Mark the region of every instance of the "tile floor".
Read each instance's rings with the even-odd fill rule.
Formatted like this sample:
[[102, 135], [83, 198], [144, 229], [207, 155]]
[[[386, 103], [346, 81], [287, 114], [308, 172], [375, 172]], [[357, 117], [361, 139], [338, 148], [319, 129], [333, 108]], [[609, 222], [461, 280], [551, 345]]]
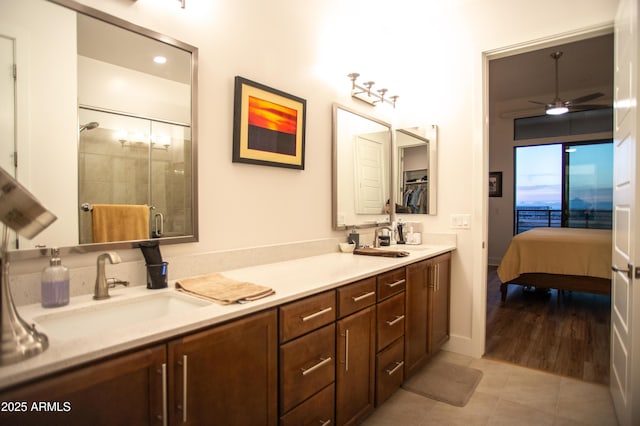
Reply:
[[541, 425], [558, 426], [581, 426], [585, 425], [602, 426], [617, 425], [608, 387], [564, 377], [503, 362], [486, 359], [476, 359], [442, 350], [437, 356], [449, 362], [465, 365], [483, 371], [483, 377], [467, 405], [461, 408], [440, 402], [400, 389], [362, 424], [369, 426], [478, 425], [489, 426], [499, 425], [512, 426]]

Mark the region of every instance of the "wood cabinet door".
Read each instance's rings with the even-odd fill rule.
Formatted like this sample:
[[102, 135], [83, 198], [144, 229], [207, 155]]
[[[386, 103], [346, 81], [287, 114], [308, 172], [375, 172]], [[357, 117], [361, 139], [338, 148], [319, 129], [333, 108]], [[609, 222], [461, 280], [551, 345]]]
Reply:
[[334, 322], [336, 318], [336, 292], [333, 290], [299, 300], [280, 306], [279, 311], [280, 342], [283, 343], [323, 326]]
[[332, 383], [305, 401], [280, 418], [280, 426], [299, 426], [304, 425], [312, 426], [333, 425], [335, 422], [334, 418], [335, 406], [335, 385]]
[[232, 425], [275, 425], [278, 419], [277, 406], [277, 313], [275, 309], [246, 317], [169, 342], [169, 388], [171, 393], [169, 409], [171, 424], [205, 425], [209, 424]]
[[378, 303], [377, 308], [377, 351], [381, 351], [390, 344], [404, 334], [405, 325], [404, 321], [405, 315], [405, 294], [398, 294], [382, 302]]
[[163, 372], [166, 359], [166, 345], [151, 347], [64, 373], [12, 390], [1, 393], [0, 400], [4, 404], [11, 404], [11, 411], [7, 411], [8, 405], [0, 411], [0, 425], [103, 425], [107, 426], [122, 425], [162, 425], [166, 410], [163, 401]]
[[335, 380], [335, 323], [328, 325], [282, 345], [280, 349], [280, 413], [284, 414]]
[[429, 303], [429, 330], [430, 334], [429, 339], [429, 353], [435, 353], [449, 338], [449, 333], [450, 277], [450, 254], [446, 254], [433, 259], [431, 267], [433, 280], [430, 284]]
[[409, 378], [421, 366], [428, 356], [428, 275], [430, 260], [425, 260], [407, 266], [406, 278], [405, 307], [405, 379]]
[[385, 401], [401, 386], [404, 377], [403, 373], [404, 357], [404, 339], [401, 337], [390, 345], [384, 350], [377, 354], [376, 381], [376, 406], [379, 407]]
[[336, 351], [338, 362], [336, 369], [336, 425], [358, 424], [374, 410], [375, 343], [375, 306], [371, 306], [337, 322], [336, 332], [337, 336]]

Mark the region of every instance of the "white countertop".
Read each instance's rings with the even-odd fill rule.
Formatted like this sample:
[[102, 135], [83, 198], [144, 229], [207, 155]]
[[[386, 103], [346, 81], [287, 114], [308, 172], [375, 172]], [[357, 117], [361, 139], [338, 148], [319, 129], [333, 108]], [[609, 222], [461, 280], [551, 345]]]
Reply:
[[[397, 249], [409, 251], [410, 256], [394, 258], [356, 255], [349, 253], [331, 253], [287, 261], [267, 264], [220, 272], [232, 279], [251, 282], [273, 288], [276, 294], [249, 303], [226, 305], [212, 303], [180, 313], [106, 330], [101, 330], [93, 335], [70, 339], [66, 339], [49, 336], [49, 348], [42, 353], [24, 361], [0, 368], [0, 389], [100, 358], [157, 342], [161, 343], [174, 337], [249, 314], [257, 312], [403, 266], [424, 259], [455, 250], [455, 245], [443, 244], [430, 246], [397, 246]], [[29, 323], [41, 315], [62, 312], [96, 304], [118, 303], [127, 299], [165, 292], [176, 292], [172, 281], [168, 288], [161, 290], [147, 290], [145, 286], [110, 289], [111, 299], [104, 301], [94, 301], [91, 294], [72, 298], [68, 306], [46, 310], [39, 304], [18, 307], [19, 315]], [[38, 326], [38, 330], [47, 333], [46, 328]]]

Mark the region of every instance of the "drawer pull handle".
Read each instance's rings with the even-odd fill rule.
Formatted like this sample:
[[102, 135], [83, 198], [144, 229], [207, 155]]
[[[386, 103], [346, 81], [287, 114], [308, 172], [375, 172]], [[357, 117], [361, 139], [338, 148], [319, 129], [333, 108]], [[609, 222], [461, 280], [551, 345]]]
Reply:
[[405, 279], [401, 279], [401, 280], [396, 281], [392, 283], [387, 283], [386, 285], [391, 288], [392, 288], [405, 283]]
[[322, 421], [324, 420], [319, 420], [320, 426], [327, 426], [331, 424], [331, 420], [329, 419], [330, 420]]
[[163, 363], [161, 368], [162, 386], [162, 425], [167, 426], [168, 413], [167, 410], [167, 364]]
[[371, 291], [371, 292], [366, 293], [356, 297], [352, 297], [352, 299], [354, 302], [358, 302], [366, 298], [373, 296], [375, 296], [375, 291]]
[[301, 317], [301, 319], [304, 323], [305, 322], [323, 314], [328, 313], [332, 311], [332, 307], [328, 307], [326, 308], [321, 310], [314, 313], [310, 314], [306, 316]]
[[326, 364], [330, 363], [332, 360], [331, 356], [327, 358], [320, 358], [320, 362], [306, 369], [302, 368], [302, 375], [305, 376], [310, 373]]
[[390, 375], [394, 374], [397, 371], [403, 366], [404, 362], [405, 361], [397, 361], [395, 367], [389, 370], [388, 368], [386, 371], [387, 372], [389, 376]]
[[188, 396], [187, 391], [188, 390], [187, 381], [188, 374], [187, 372], [188, 364], [187, 366], [188, 359], [188, 355], [183, 355], [183, 423], [187, 423], [187, 400]]
[[388, 321], [385, 322], [390, 326], [392, 326], [394, 325], [400, 321], [401, 321], [406, 317], [403, 315], [399, 315], [401, 316], [397, 316], [394, 320]]
[[345, 338], [345, 372], [348, 371], [349, 363], [349, 329], [346, 329], [344, 334]]

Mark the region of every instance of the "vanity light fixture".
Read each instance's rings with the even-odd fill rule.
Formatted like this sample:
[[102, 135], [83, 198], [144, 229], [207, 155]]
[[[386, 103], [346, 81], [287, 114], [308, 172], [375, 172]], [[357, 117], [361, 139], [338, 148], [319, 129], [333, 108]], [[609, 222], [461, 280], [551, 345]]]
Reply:
[[152, 149], [161, 150], [168, 150], [171, 145], [171, 136], [164, 134], [152, 134], [150, 139], [143, 132], [130, 132], [121, 129], [115, 132], [115, 137], [120, 143], [122, 147], [139, 148], [145, 148], [151, 145]]
[[395, 108], [395, 106], [398, 96], [396, 95], [385, 98], [388, 89], [384, 88], [373, 91], [372, 88], [375, 83], [372, 81], [363, 82], [361, 86], [355, 82], [360, 75], [359, 73], [350, 73], [348, 76], [352, 82], [351, 96], [357, 99], [367, 103], [375, 107], [379, 103], [387, 103], [391, 105]]

